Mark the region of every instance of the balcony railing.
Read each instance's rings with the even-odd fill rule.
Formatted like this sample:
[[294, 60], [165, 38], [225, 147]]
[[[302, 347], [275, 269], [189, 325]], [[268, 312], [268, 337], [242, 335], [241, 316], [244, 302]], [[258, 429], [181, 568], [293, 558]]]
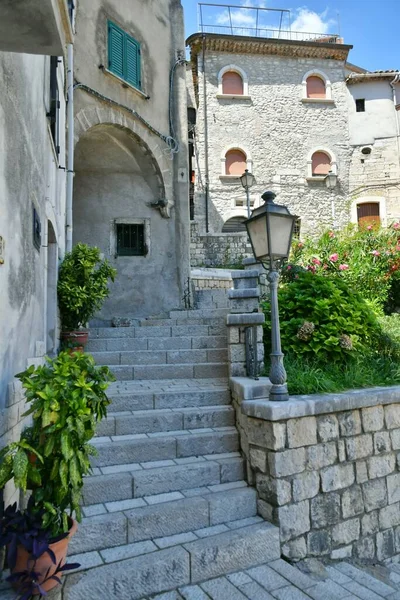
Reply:
[[243, 7], [236, 5], [226, 5], [207, 3], [198, 3], [199, 31], [203, 33], [207, 33], [277, 39], [296, 41], [307, 41], [325, 43], [338, 43], [339, 36], [335, 34], [296, 31], [291, 29], [291, 15], [289, 10], [283, 9], [270, 9], [254, 7]]

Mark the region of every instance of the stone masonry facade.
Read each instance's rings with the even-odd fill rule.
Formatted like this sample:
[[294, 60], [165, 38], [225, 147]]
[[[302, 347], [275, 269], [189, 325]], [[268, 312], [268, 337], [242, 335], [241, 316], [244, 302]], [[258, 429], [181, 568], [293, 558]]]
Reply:
[[199, 231], [199, 224], [196, 222], [191, 222], [191, 241], [190, 245], [191, 267], [229, 267], [240, 266], [244, 258], [252, 256], [251, 246], [246, 232], [241, 232], [229, 234], [225, 233], [213, 234], [201, 234]]
[[249, 480], [258, 489], [258, 514], [280, 526], [281, 548], [283, 556], [296, 561], [305, 557], [322, 556], [333, 559], [351, 558], [384, 561], [400, 552], [400, 388], [361, 390], [336, 395], [314, 396], [302, 396], [285, 403], [272, 403], [257, 397], [257, 382], [245, 383], [238, 378], [233, 380], [233, 394], [242, 448], [247, 459]]

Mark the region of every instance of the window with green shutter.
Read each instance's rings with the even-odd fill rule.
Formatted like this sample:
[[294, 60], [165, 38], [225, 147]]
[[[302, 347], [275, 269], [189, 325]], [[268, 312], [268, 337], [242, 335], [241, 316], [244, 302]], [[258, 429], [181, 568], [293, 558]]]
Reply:
[[108, 24], [108, 69], [113, 73], [135, 87], [141, 90], [141, 66], [140, 62], [141, 52], [139, 43], [116, 25], [109, 21]]

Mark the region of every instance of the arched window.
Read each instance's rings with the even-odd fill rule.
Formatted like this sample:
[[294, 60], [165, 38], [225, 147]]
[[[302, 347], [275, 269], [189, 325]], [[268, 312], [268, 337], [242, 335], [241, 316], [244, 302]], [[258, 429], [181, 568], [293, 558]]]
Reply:
[[245, 232], [246, 228], [245, 224], [246, 218], [242, 216], [236, 216], [238, 217], [233, 217], [227, 220], [224, 224], [222, 229], [222, 233], [228, 233]]
[[318, 151], [313, 153], [312, 158], [312, 176], [323, 176], [328, 174], [331, 169], [331, 158], [326, 152]]
[[244, 95], [244, 89], [243, 80], [240, 74], [234, 71], [228, 71], [223, 74], [222, 79], [222, 93], [232, 95]]
[[230, 175], [241, 176], [244, 172], [247, 167], [247, 159], [245, 153], [238, 149], [231, 149], [226, 153], [225, 158], [225, 174]]
[[302, 81], [301, 100], [304, 102], [312, 102], [333, 103], [332, 94], [332, 84], [328, 76], [323, 72], [317, 69], [313, 69], [304, 74]]
[[306, 83], [307, 94], [307, 98], [319, 98], [326, 99], [326, 85], [324, 80], [320, 77], [316, 75], [312, 75], [307, 78]]

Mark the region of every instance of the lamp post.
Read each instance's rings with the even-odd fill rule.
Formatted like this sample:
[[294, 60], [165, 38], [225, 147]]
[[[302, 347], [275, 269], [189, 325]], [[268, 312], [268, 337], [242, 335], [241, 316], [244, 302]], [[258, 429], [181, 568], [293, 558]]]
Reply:
[[267, 278], [270, 284], [271, 322], [271, 357], [270, 379], [272, 386], [270, 393], [270, 400], [285, 401], [289, 399], [286, 381], [286, 373], [283, 362], [283, 355], [281, 347], [278, 302], [278, 288], [279, 274], [277, 270], [278, 262], [289, 256], [295, 221], [298, 217], [290, 213], [286, 206], [274, 204], [275, 193], [267, 190], [262, 196], [264, 204], [253, 211], [251, 217], [245, 222], [255, 258], [264, 265], [268, 272]]
[[332, 225], [334, 229], [336, 226], [335, 203], [334, 202], [333, 191], [337, 184], [337, 176], [331, 169], [327, 175], [326, 174], [325, 181], [326, 187], [331, 190], [332, 190], [331, 203]]
[[242, 176], [240, 178], [241, 183], [243, 187], [246, 191], [247, 205], [247, 215], [249, 219], [250, 217], [250, 196], [249, 191], [252, 186], [253, 186], [254, 182], [254, 175], [246, 169]]

